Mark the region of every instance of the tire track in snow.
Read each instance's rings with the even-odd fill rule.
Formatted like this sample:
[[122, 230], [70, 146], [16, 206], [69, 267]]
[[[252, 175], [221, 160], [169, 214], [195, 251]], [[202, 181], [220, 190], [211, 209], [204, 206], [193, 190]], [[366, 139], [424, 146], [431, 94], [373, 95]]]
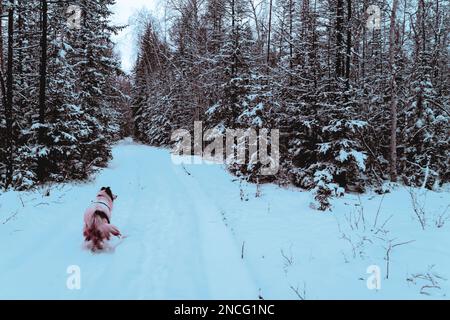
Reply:
[[195, 199], [193, 202], [194, 210], [200, 233], [203, 258], [203, 263], [208, 279], [208, 284], [210, 295], [215, 299], [257, 299], [258, 295], [258, 291], [248, 270], [244, 262], [240, 257], [240, 249], [236, 247], [236, 244], [228, 228], [224, 225], [222, 217], [218, 208], [210, 199], [205, 192], [202, 187], [192, 174], [188, 176], [182, 166], [178, 166], [175, 170], [178, 176], [178, 180], [184, 184], [184, 188], [189, 195], [189, 199]]

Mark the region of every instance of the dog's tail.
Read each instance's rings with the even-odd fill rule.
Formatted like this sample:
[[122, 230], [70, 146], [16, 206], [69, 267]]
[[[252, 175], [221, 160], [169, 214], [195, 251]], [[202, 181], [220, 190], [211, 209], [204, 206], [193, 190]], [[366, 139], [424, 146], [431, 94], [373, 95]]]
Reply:
[[119, 237], [121, 235], [119, 230], [114, 226], [106, 222], [103, 217], [103, 212], [96, 211], [93, 215], [88, 225], [85, 226], [84, 236], [87, 242], [92, 241], [92, 250], [95, 251], [99, 250], [103, 250], [104, 246], [104, 240], [110, 240], [111, 235]]

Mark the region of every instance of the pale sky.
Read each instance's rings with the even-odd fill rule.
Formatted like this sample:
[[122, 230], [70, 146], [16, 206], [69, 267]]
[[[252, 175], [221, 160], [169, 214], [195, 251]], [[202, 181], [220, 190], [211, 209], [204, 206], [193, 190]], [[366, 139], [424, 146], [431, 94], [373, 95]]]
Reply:
[[[158, 0], [116, 0], [117, 2], [112, 9], [114, 13], [112, 20], [115, 25], [126, 25], [131, 24], [130, 17], [144, 7], [154, 13], [158, 10], [157, 6]], [[125, 72], [129, 72], [133, 67], [135, 60], [134, 40], [132, 31], [133, 29], [131, 25], [122, 31], [116, 36], [113, 37], [113, 41], [117, 43], [116, 50], [121, 55], [122, 61], [122, 67]]]

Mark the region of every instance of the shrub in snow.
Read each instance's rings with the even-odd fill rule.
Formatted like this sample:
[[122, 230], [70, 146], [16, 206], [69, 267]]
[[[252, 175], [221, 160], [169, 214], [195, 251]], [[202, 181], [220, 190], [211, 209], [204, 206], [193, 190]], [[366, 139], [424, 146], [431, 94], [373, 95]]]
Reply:
[[337, 184], [332, 182], [333, 178], [329, 171], [326, 169], [315, 171], [314, 180], [315, 186], [313, 190], [314, 197], [316, 201], [316, 204], [312, 204], [313, 208], [323, 211], [329, 210], [331, 208], [330, 199], [332, 197], [339, 197], [344, 195], [345, 190]]

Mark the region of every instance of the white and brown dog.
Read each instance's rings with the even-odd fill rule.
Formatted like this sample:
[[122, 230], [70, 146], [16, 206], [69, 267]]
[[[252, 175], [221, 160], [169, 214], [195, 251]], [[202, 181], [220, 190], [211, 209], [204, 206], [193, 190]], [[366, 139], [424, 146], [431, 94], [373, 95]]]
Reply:
[[97, 195], [96, 199], [86, 211], [84, 217], [84, 228], [83, 232], [87, 247], [93, 251], [103, 250], [105, 247], [105, 241], [111, 239], [111, 235], [121, 237], [121, 234], [117, 227], [111, 224], [112, 211], [113, 207], [113, 203], [117, 196], [112, 193], [110, 187], [103, 187]]

